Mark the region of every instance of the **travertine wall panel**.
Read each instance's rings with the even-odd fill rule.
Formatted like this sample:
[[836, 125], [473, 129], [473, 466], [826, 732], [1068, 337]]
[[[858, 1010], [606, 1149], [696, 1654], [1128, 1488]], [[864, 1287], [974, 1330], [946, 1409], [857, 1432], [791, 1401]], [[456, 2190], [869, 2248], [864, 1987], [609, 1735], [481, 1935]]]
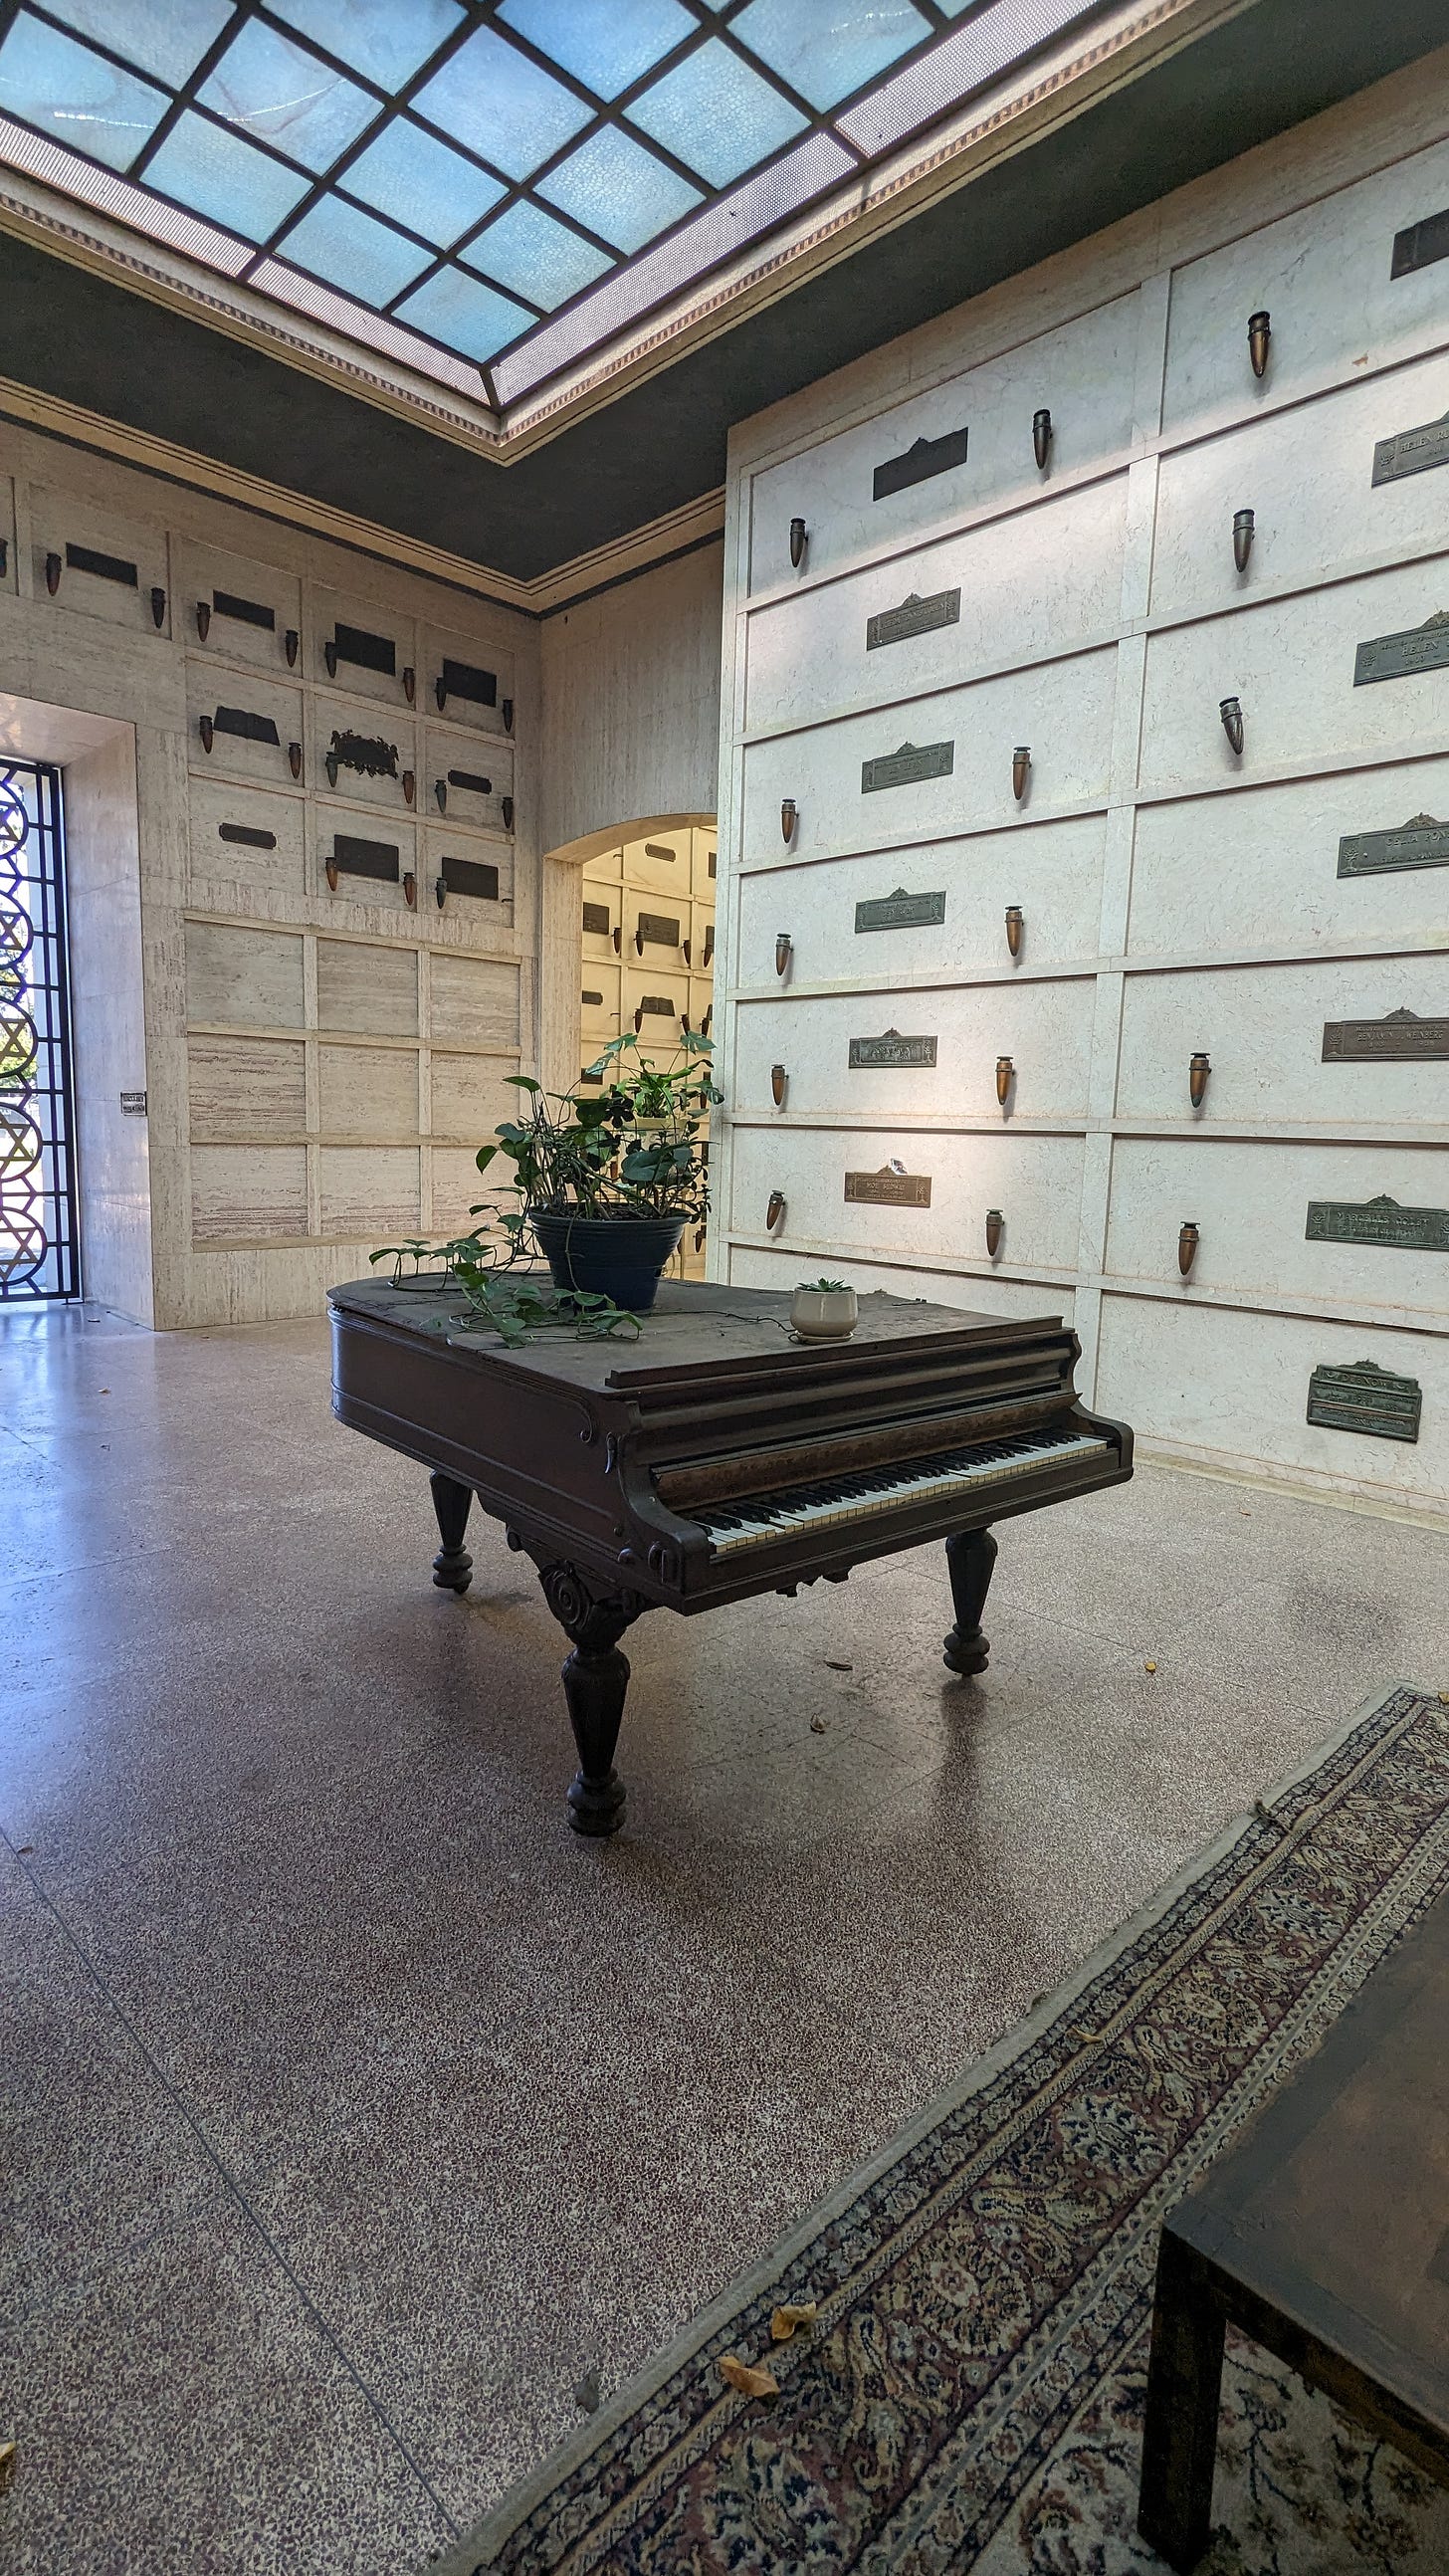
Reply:
[[304, 944], [300, 935], [240, 928], [192, 919], [185, 924], [187, 1017], [192, 1024], [300, 1030], [304, 1024]]

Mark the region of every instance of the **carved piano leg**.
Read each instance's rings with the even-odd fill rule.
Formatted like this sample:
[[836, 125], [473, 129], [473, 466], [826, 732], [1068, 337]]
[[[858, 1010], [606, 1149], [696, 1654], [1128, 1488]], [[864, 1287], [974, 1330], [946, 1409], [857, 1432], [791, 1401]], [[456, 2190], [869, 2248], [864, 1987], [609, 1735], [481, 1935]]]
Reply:
[[439, 1471], [431, 1471], [430, 1480], [433, 1502], [442, 1544], [433, 1561], [433, 1582], [438, 1587], [451, 1589], [460, 1594], [467, 1589], [471, 1580], [472, 1559], [463, 1542], [473, 1495], [472, 1490]]
[[561, 1674], [581, 1766], [567, 1793], [571, 1823], [576, 1831], [592, 1836], [610, 1836], [623, 1825], [626, 1791], [612, 1765], [631, 1671], [626, 1657], [618, 1650], [618, 1639], [650, 1603], [642, 1596], [626, 1590], [603, 1595], [567, 1561], [540, 1564], [540, 1579], [548, 1605], [574, 1644]]
[[943, 1642], [946, 1668], [966, 1677], [986, 1670], [990, 1643], [983, 1633], [980, 1622], [997, 1555], [997, 1544], [988, 1529], [958, 1533], [945, 1541], [956, 1623]]

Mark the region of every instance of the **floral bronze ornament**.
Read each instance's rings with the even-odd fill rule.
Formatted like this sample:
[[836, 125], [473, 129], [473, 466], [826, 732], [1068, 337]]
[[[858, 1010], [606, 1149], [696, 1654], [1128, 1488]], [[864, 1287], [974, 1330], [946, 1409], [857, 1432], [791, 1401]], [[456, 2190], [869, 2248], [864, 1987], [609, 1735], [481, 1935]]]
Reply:
[[785, 1212], [786, 1202], [783, 1194], [776, 1189], [769, 1194], [766, 1216], [766, 1232], [772, 1232], [776, 1230]]
[[1020, 802], [1025, 798], [1031, 766], [1031, 751], [1029, 746], [1018, 745], [1014, 750], [1012, 764], [1012, 784], [1015, 801]]
[[771, 1091], [774, 1105], [778, 1108], [783, 1106], [786, 1095], [788, 1078], [785, 1066], [777, 1062], [771, 1067]]
[[1046, 471], [1053, 439], [1053, 424], [1050, 409], [1041, 407], [1034, 413], [1032, 434], [1035, 461], [1039, 470]]
[[1239, 574], [1246, 572], [1254, 541], [1255, 531], [1255, 511], [1251, 508], [1238, 509], [1234, 516], [1232, 526], [1234, 561]]
[[208, 637], [212, 613], [210, 603], [200, 600], [196, 605], [195, 615], [199, 640], [205, 644]]
[[1014, 960], [1021, 952], [1024, 928], [1024, 915], [1020, 906], [1013, 904], [1006, 907], [1005, 918], [1006, 939], [1009, 953]]
[[985, 1238], [988, 1257], [995, 1260], [1000, 1250], [1004, 1228], [1004, 1218], [1001, 1210], [993, 1208], [986, 1211], [985, 1224]]
[[793, 797], [787, 797], [782, 800], [780, 812], [782, 836], [787, 847], [792, 843], [798, 819], [798, 809], [796, 801]]
[[1271, 338], [1270, 312], [1266, 309], [1258, 309], [1249, 316], [1247, 331], [1251, 366], [1255, 378], [1262, 379], [1266, 372]]
[[1178, 1265], [1180, 1274], [1184, 1279], [1190, 1275], [1196, 1257], [1199, 1241], [1199, 1226], [1194, 1222], [1185, 1220], [1180, 1227], [1178, 1241]]
[[996, 1062], [996, 1096], [1000, 1105], [1005, 1108], [1015, 1077], [1015, 1067], [1010, 1055], [999, 1055]]
[[789, 549], [792, 567], [798, 570], [803, 562], [807, 541], [807, 526], [803, 517], [797, 516], [790, 520]]
[[1211, 1069], [1210, 1056], [1206, 1051], [1197, 1051], [1191, 1056], [1189, 1070], [1189, 1088], [1191, 1105], [1196, 1109], [1202, 1106]]
[[1220, 719], [1234, 756], [1241, 756], [1244, 746], [1244, 722], [1240, 699], [1235, 695], [1220, 700]]
[[783, 980], [789, 971], [793, 950], [793, 940], [788, 933], [777, 933], [775, 945], [775, 969], [777, 976]]
[[[381, 737], [363, 737], [350, 730], [341, 731], [334, 729], [325, 761], [329, 785], [336, 786], [340, 765], [365, 776], [398, 779], [398, 748]], [[413, 778], [410, 771], [402, 783], [407, 794], [407, 780]]]

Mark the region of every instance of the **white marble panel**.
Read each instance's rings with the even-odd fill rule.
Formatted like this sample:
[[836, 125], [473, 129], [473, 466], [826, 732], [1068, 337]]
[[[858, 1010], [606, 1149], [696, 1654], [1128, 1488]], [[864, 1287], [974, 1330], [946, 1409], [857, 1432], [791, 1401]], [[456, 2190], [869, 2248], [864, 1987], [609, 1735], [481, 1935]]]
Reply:
[[[775, 935], [787, 929], [794, 940], [792, 975], [798, 981], [901, 979], [928, 974], [999, 974], [1005, 982], [1023, 967], [1087, 958], [1097, 954], [1105, 816], [1096, 814], [929, 844], [898, 854], [825, 862], [807, 871], [756, 871], [741, 878], [737, 974], [743, 986], [773, 983]], [[945, 893], [945, 920], [925, 926], [856, 932], [856, 905], [888, 898], [899, 891]], [[1013, 903], [1025, 916], [1018, 964], [1014, 969], [1006, 942], [1005, 911]]]
[[[1449, 609], [1449, 560], [1400, 567], [1155, 634], [1148, 641], [1140, 777], [1148, 791], [1217, 778], [1259, 775], [1314, 756], [1339, 760], [1412, 742], [1429, 748], [1449, 735], [1449, 664], [1390, 680], [1355, 686], [1356, 649], [1362, 642], [1422, 628]], [[1244, 753], [1235, 757], [1220, 719], [1220, 702], [1231, 694], [1240, 699], [1244, 728]]]
[[[1449, 355], [1440, 355], [1306, 403], [1283, 416], [1260, 419], [1164, 457], [1160, 469], [1151, 597], [1153, 615], [1182, 613], [1250, 600], [1263, 584], [1320, 580], [1340, 564], [1443, 544], [1449, 507], [1449, 429], [1443, 465], [1375, 486], [1372, 481], [1376, 443], [1444, 418], [1449, 411]], [[1244, 574], [1235, 569], [1233, 516], [1246, 507], [1255, 512], [1251, 548]]]
[[[1342, 1132], [1373, 1133], [1385, 1123], [1442, 1122], [1449, 1118], [1449, 1060], [1321, 1062], [1325, 1022], [1345, 1020], [1379, 1021], [1405, 1007], [1423, 1018], [1449, 1018], [1449, 958], [1444, 954], [1326, 961], [1129, 976], [1124, 987], [1118, 1082], [1118, 1115], [1209, 1126], [1216, 1120], [1322, 1124]], [[1209, 1052], [1212, 1062], [1203, 1110], [1194, 1114], [1189, 1101], [1188, 1060], [1195, 1049]]]
[[[834, 1257], [857, 1258], [894, 1250], [987, 1268], [984, 1221], [988, 1209], [1000, 1208], [1007, 1227], [1000, 1263], [1070, 1270], [1076, 1257], [1082, 1150], [1080, 1138], [938, 1133], [737, 1127], [731, 1139], [731, 1227], [740, 1234], [763, 1235], [771, 1192], [782, 1191], [787, 1205], [776, 1231]], [[930, 1205], [924, 1208], [845, 1200], [846, 1173], [875, 1173], [898, 1163], [909, 1176], [930, 1176]]]
[[[777, 860], [782, 852], [781, 800], [793, 796], [799, 812], [790, 851], [796, 857], [858, 850], [1028, 818], [1033, 804], [1073, 804], [1105, 796], [1109, 777], [1117, 651], [1109, 648], [917, 700], [906, 707], [865, 714], [747, 746], [744, 762], [743, 862], [746, 866]], [[863, 764], [908, 745], [920, 748], [945, 742], [953, 746], [952, 773], [867, 792], [862, 786]], [[1012, 756], [1017, 745], [1030, 747], [1032, 763], [1027, 801], [1018, 806], [1013, 797]]]
[[[32, 588], [35, 601], [101, 620], [153, 639], [170, 631], [167, 539], [163, 528], [143, 518], [104, 510], [59, 488], [32, 483], [29, 494], [32, 553]], [[134, 568], [135, 581], [124, 581], [85, 570], [67, 560], [67, 547], [80, 547]], [[58, 565], [58, 584], [52, 594], [47, 579], [47, 561]], [[161, 617], [154, 614], [153, 592], [160, 595]]]
[[[1071, 1322], [1073, 1299], [1069, 1285], [1043, 1287], [994, 1275], [963, 1275], [947, 1270], [935, 1271], [912, 1264], [909, 1269], [853, 1257], [837, 1266], [861, 1294], [877, 1291], [899, 1297], [906, 1296], [961, 1309], [967, 1315], [998, 1316], [1015, 1320], [1046, 1320]], [[802, 1281], [802, 1259], [800, 1254], [743, 1244], [730, 1250], [730, 1280], [733, 1285], [788, 1291]]]
[[[421, 634], [417, 689], [418, 703], [428, 714], [445, 713], [450, 724], [476, 732], [504, 737], [510, 729], [505, 723], [504, 701], [513, 709], [515, 697], [515, 669], [513, 653], [479, 639], [429, 625]], [[444, 660], [457, 664], [470, 676], [476, 673], [491, 675], [495, 686], [492, 705], [473, 697], [445, 692]]]
[[654, 1048], [677, 1045], [689, 1004], [689, 976], [678, 958], [667, 963], [650, 954], [642, 963], [634, 960], [628, 947], [621, 979], [622, 1027], [634, 1030], [644, 1044]]
[[[1102, 1298], [1096, 1404], [1099, 1410], [1131, 1421], [1140, 1438], [1162, 1440], [1227, 1460], [1250, 1459], [1384, 1494], [1442, 1505], [1449, 1497], [1449, 1339], [1332, 1320], [1317, 1320], [1108, 1293]], [[1364, 1360], [1420, 1383], [1423, 1401], [1419, 1441], [1415, 1445], [1306, 1423], [1310, 1375], [1318, 1365], [1349, 1366]]]
[[[188, 762], [193, 773], [205, 779], [229, 779], [274, 790], [306, 779], [301, 690], [251, 672], [240, 674], [211, 666], [202, 658], [188, 656], [186, 678]], [[209, 753], [201, 729], [203, 719], [213, 726], [222, 708], [269, 720], [279, 737], [275, 743], [224, 730], [214, 730]], [[289, 749], [295, 743], [299, 748], [299, 766], [294, 778]]]
[[[304, 805], [301, 797], [239, 787], [216, 778], [193, 776], [190, 782], [190, 874], [193, 887], [215, 884], [274, 890], [300, 896], [305, 888]], [[233, 837], [239, 832], [269, 836], [271, 848]]]
[[696, 896], [712, 903], [716, 895], [718, 876], [718, 835], [714, 827], [707, 830], [696, 827], [692, 833], [692, 870], [693, 890]]
[[[297, 576], [273, 566], [189, 539], [178, 539], [173, 551], [176, 630], [191, 652], [251, 666], [277, 677], [302, 676], [300, 582]], [[271, 613], [272, 626], [227, 610], [226, 601]], [[294, 656], [289, 664], [286, 647], [290, 633]]]
[[[1085, 1118], [1095, 979], [1083, 978], [923, 991], [741, 1002], [736, 1008], [733, 1094], [741, 1111], [769, 1112], [772, 1063], [784, 1063], [789, 1083], [787, 1106], [794, 1113], [876, 1121], [913, 1114], [1009, 1123], [1012, 1115], [1065, 1120]], [[880, 1037], [888, 1032], [937, 1039], [935, 1068], [849, 1068], [850, 1039]], [[996, 1099], [996, 1066], [1003, 1054], [1014, 1062], [1015, 1078], [1005, 1112]]]
[[[1030, 499], [1049, 487], [1050, 475], [1117, 462], [1130, 443], [1139, 300], [1134, 291], [922, 392], [754, 476], [751, 499], [751, 587], [756, 592], [790, 582], [789, 528], [792, 516], [804, 516], [809, 534], [802, 575], [832, 570], [866, 549], [892, 543], [965, 512]], [[907, 453], [918, 440], [932, 441], [964, 427], [969, 435], [965, 462], [876, 501], [872, 496], [875, 468]], [[1050, 408], [1054, 433], [1046, 476], [1036, 467], [1032, 436], [1033, 415]]]
[[[1443, 263], [1391, 280], [1390, 269], [1395, 233], [1449, 206], [1449, 142], [1441, 142], [1179, 268], [1172, 282], [1163, 429], [1197, 434], [1295, 398], [1331, 374], [1350, 379], [1356, 369], [1401, 359], [1445, 337]], [[1272, 336], [1266, 374], [1256, 380], [1248, 360], [1248, 315], [1261, 308], [1271, 313]]]
[[1137, 816], [1128, 943], [1132, 955], [1209, 953], [1256, 940], [1278, 949], [1390, 937], [1412, 944], [1441, 937], [1449, 920], [1449, 864], [1339, 877], [1340, 840], [1397, 831], [1422, 815], [1449, 823], [1449, 757], [1398, 767], [1387, 766], [1142, 807]]
[[1114, 1148], [1106, 1269], [1119, 1276], [1160, 1280], [1169, 1291], [1179, 1285], [1178, 1234], [1184, 1220], [1198, 1224], [1199, 1242], [1184, 1297], [1215, 1291], [1253, 1291], [1318, 1300], [1328, 1309], [1361, 1304], [1404, 1309], [1406, 1317], [1449, 1322], [1449, 1251], [1307, 1239], [1309, 1201], [1333, 1201], [1361, 1208], [1386, 1195], [1402, 1208], [1439, 1209], [1449, 1227], [1449, 1151], [1424, 1147], [1217, 1140], [1201, 1132], [1189, 1138], [1120, 1138]]
[[580, 1027], [582, 1044], [586, 1054], [619, 1033], [621, 1025], [621, 968], [615, 964], [590, 960], [582, 970]]
[[612, 963], [622, 952], [622, 896], [617, 886], [594, 879], [584, 879], [579, 890], [580, 913], [597, 914], [606, 917], [606, 926], [601, 929], [584, 926], [581, 931], [581, 954], [585, 962]]
[[[416, 630], [412, 620], [361, 594], [313, 587], [307, 603], [307, 667], [309, 676], [324, 683], [330, 680], [349, 695], [382, 701], [397, 723], [406, 723], [421, 693], [416, 678]], [[335, 650], [338, 625], [370, 638], [384, 649], [391, 647], [393, 666], [391, 673], [354, 660]], [[414, 698], [408, 696], [406, 674], [413, 673]], [[329, 667], [329, 655], [335, 656], [335, 668]], [[369, 729], [378, 730], [376, 719]]]
[[[747, 723], [752, 730], [812, 720], [820, 709], [871, 703], [949, 685], [981, 668], [1023, 663], [1116, 629], [1120, 607], [1127, 478], [1123, 473], [1018, 511], [755, 611], [749, 619], [747, 646]], [[932, 602], [956, 593], [956, 620], [903, 640], [869, 645], [868, 622], [917, 600]]]

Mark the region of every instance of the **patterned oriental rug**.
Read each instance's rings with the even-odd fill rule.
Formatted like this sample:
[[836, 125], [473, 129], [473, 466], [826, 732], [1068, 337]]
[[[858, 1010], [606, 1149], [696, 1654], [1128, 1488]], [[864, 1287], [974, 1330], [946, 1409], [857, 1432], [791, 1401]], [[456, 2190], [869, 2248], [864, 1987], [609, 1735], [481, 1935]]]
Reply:
[[[1127, 2576], [1164, 2567], [1134, 2532], [1155, 2241], [1160, 2215], [1326, 2030], [1408, 1924], [1449, 1885], [1449, 1704], [1402, 1685], [1369, 1705], [828, 2201], [440, 2563], [445, 2575], [793, 2576], [851, 2569], [868, 2576]], [[1214, 2502], [1216, 2533], [1203, 2576], [1444, 2576], [1449, 2567], [1449, 2498], [1253, 2345], [1230, 2340]], [[747, 2398], [723, 2384], [723, 2355], [774, 2371], [779, 2395]], [[772, 2345], [775, 2304], [814, 2302], [815, 2323]]]

